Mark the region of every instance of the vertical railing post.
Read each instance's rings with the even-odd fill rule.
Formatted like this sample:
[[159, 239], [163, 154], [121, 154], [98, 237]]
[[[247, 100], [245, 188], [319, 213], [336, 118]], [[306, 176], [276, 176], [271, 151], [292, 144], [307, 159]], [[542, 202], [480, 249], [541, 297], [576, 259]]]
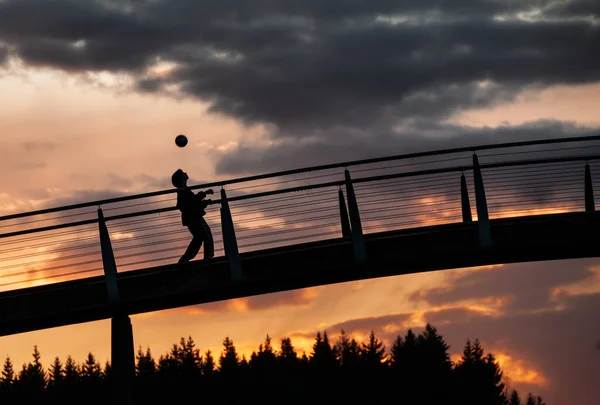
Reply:
[[474, 184], [476, 204], [476, 208], [478, 220], [478, 225], [480, 246], [484, 248], [491, 247], [492, 243], [491, 232], [486, 198], [482, 174], [477, 155], [474, 152], [473, 157], [473, 164]]
[[131, 391], [132, 383], [135, 372], [133, 336], [131, 321], [129, 316], [122, 308], [117, 277], [117, 269], [109, 234], [101, 208], [98, 208], [98, 217], [101, 251], [109, 306], [112, 312], [111, 327], [111, 356], [113, 396], [113, 403], [121, 405], [131, 405]]
[[100, 238], [101, 252], [108, 298], [109, 304], [114, 307], [120, 303], [120, 299], [118, 287], [116, 263], [113, 252], [109, 234], [103, 215], [102, 209], [98, 207], [99, 230]]
[[590, 168], [589, 163], [586, 163], [585, 168], [585, 212], [595, 212], [595, 203], [594, 198], [592, 181]]
[[349, 171], [346, 168], [345, 173], [345, 182], [348, 202], [349, 216], [350, 218], [351, 232], [353, 243], [355, 258], [357, 262], [361, 262], [365, 261], [367, 257], [365, 244], [360, 217], [358, 206], [352, 182]]
[[221, 220], [223, 240], [225, 252], [225, 255], [229, 263], [230, 273], [233, 280], [241, 280], [243, 277], [241, 264], [235, 231], [228, 201], [225, 190], [222, 187], [221, 192]]
[[472, 215], [466, 180], [463, 172], [460, 179], [461, 183], [461, 196], [462, 216], [463, 222], [468, 223], [472, 222]]
[[343, 190], [340, 188], [338, 191], [339, 203], [340, 213], [340, 217], [342, 233], [342, 237], [345, 239], [349, 239], [352, 237], [351, 230], [348, 213], [346, 206]]

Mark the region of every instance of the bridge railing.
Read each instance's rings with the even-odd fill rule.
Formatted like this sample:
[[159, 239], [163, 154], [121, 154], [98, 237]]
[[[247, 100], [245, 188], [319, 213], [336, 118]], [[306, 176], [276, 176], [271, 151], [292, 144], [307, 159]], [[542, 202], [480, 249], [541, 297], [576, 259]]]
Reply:
[[[465, 221], [465, 203], [474, 221], [478, 220], [472, 153], [477, 153], [489, 218], [586, 210], [590, 205], [586, 195], [585, 168], [588, 163], [590, 181], [600, 175], [600, 136], [573, 139], [484, 146], [373, 159], [248, 177], [191, 187], [195, 189], [214, 188], [215, 192], [205, 218], [211, 227], [215, 243], [215, 260], [226, 260], [223, 230], [220, 190], [225, 190], [237, 248], [241, 253], [308, 242], [345, 237], [351, 241], [353, 206], [357, 208], [363, 234]], [[117, 269], [121, 272], [176, 263], [191, 239], [188, 230], [182, 226], [179, 211], [175, 210], [176, 196], [173, 189], [133, 196], [116, 196], [105, 200], [8, 215], [0, 218], [0, 291], [104, 274], [98, 231], [98, 207], [102, 210], [109, 232]], [[350, 181], [344, 176], [347, 168]], [[465, 177], [461, 191], [461, 176]]]

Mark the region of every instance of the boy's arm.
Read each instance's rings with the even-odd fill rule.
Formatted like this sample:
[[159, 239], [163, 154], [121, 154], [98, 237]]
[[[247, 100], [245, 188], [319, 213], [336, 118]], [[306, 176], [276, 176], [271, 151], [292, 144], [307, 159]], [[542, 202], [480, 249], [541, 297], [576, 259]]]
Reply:
[[195, 195], [199, 198], [198, 199], [202, 200], [205, 199], [208, 194], [214, 194], [214, 191], [211, 189], [208, 190], [204, 192], [200, 191]]

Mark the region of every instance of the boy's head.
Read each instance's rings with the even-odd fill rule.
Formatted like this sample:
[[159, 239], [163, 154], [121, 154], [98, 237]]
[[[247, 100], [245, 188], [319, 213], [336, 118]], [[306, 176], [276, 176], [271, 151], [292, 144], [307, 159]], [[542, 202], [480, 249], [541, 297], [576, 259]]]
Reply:
[[179, 188], [184, 187], [187, 185], [187, 181], [189, 178], [187, 174], [183, 170], [179, 169], [177, 171], [173, 173], [172, 178], [172, 183], [174, 187]]

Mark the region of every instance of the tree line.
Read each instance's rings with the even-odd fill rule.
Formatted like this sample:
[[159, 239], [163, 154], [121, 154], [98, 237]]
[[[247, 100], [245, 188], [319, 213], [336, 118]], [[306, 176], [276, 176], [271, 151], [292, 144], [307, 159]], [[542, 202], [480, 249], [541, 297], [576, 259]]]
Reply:
[[[209, 349], [202, 354], [191, 337], [184, 338], [156, 360], [149, 349], [139, 348], [136, 357], [136, 372], [132, 389], [132, 401], [136, 404], [160, 403], [184, 400], [188, 402], [218, 401], [222, 403], [258, 402], [269, 403], [370, 403], [493, 405], [545, 405], [541, 397], [530, 394], [522, 398], [517, 391], [507, 389], [501, 368], [492, 353], [485, 353], [480, 342], [467, 340], [460, 359], [456, 363], [450, 360], [449, 347], [435, 327], [428, 325], [418, 336], [410, 329], [404, 336], [398, 335], [388, 350], [372, 331], [366, 342], [358, 342], [343, 331], [335, 341], [330, 340], [327, 332], [317, 333], [311, 353], [298, 354], [289, 338], [281, 339], [279, 350], [274, 349], [270, 336], [248, 358], [239, 355], [232, 340], [226, 336], [220, 355], [216, 358]], [[110, 392], [112, 373], [109, 361], [103, 367], [90, 352], [83, 363], [76, 363], [70, 355], [63, 363], [57, 356], [46, 371], [42, 366], [40, 353], [35, 345], [31, 361], [17, 371], [9, 357], [5, 360], [0, 378], [0, 403], [86, 403], [90, 404], [111, 403]]]

